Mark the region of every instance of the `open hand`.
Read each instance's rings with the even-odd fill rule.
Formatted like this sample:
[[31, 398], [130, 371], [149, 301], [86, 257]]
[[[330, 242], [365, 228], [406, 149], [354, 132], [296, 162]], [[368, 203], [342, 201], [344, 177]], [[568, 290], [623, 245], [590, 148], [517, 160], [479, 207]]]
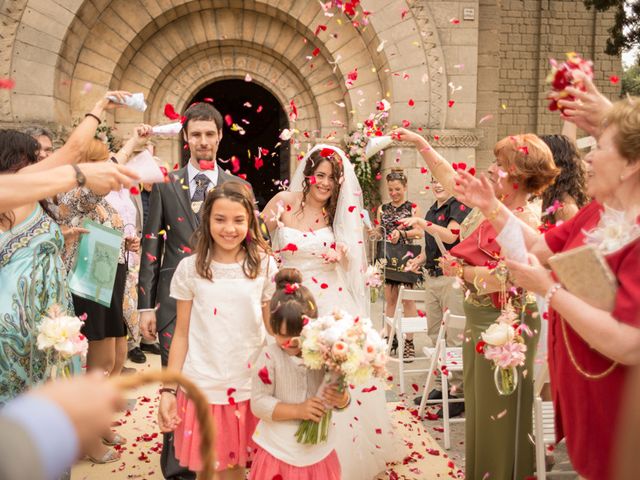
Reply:
[[541, 295], [545, 295], [549, 288], [554, 284], [554, 280], [549, 270], [542, 266], [536, 257], [532, 254], [528, 254], [529, 263], [527, 264], [506, 260], [506, 264], [509, 270], [509, 274], [515, 284], [525, 290], [533, 292]]
[[490, 208], [495, 196], [495, 191], [485, 174], [480, 174], [479, 178], [474, 176], [463, 170], [458, 170], [455, 180], [454, 192], [456, 197], [460, 202], [472, 207], [476, 207], [483, 211]]
[[390, 132], [391, 136], [396, 139], [403, 142], [407, 142], [416, 144], [425, 139], [418, 134], [404, 128], [397, 128]]
[[399, 220], [400, 225], [408, 229], [412, 229], [416, 227], [424, 229], [426, 225], [426, 221], [422, 218], [413, 216], [413, 217], [404, 218]]

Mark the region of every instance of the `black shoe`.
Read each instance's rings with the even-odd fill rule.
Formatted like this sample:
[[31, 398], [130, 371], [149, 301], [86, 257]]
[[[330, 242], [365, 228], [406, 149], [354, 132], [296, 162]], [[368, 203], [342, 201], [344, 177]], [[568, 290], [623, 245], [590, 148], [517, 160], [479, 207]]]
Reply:
[[140, 348], [141, 350], [155, 355], [161, 355], [161, 351], [160, 347], [158, 343], [149, 344], [143, 343], [141, 341]]
[[[429, 394], [428, 396], [428, 400], [438, 400], [442, 399], [442, 393], [441, 391], [436, 389], [432, 389]], [[420, 405], [422, 398], [422, 396], [417, 396], [419, 397], [414, 398], [414, 404], [416, 405]]]
[[128, 357], [132, 362], [140, 364], [145, 363], [147, 359], [146, 356], [143, 351], [138, 347], [134, 348], [128, 352]]
[[[458, 402], [454, 403], [449, 403], [449, 417], [451, 418], [459, 416], [465, 411], [465, 407], [464, 402]], [[437, 411], [438, 418], [443, 418], [443, 409], [441, 408]], [[451, 395], [448, 398], [453, 399], [459, 398]]]

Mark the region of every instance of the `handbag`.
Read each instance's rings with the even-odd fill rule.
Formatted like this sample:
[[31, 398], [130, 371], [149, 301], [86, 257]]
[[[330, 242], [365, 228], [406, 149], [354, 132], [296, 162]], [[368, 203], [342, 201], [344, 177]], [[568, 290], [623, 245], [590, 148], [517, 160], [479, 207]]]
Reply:
[[421, 246], [412, 244], [398, 243], [394, 244], [383, 240], [379, 240], [376, 245], [376, 260], [385, 260], [385, 280], [391, 280], [405, 284], [414, 284], [421, 280], [422, 275], [411, 271], [404, 271], [407, 262], [411, 259], [419, 255], [421, 251]]

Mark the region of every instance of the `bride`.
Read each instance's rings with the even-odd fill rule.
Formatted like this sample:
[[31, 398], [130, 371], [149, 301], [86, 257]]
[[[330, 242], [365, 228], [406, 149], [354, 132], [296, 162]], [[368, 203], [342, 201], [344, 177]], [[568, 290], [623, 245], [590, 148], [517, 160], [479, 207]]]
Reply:
[[[303, 159], [292, 178], [289, 191], [280, 192], [269, 201], [262, 214], [273, 240], [273, 249], [281, 258], [283, 267], [297, 268], [302, 274], [304, 285], [310, 289], [316, 300], [319, 315], [329, 314], [337, 308], [354, 315], [369, 317], [369, 296], [364, 284], [364, 273], [367, 267], [362, 216], [362, 193], [353, 168], [343, 151], [333, 146], [317, 144]], [[401, 454], [392, 429], [383, 389], [379, 385], [375, 388], [358, 387], [352, 390], [352, 403], [343, 412], [334, 412], [337, 443], [336, 447], [342, 470], [342, 478], [353, 480], [370, 480], [386, 468], [384, 463], [399, 460]]]

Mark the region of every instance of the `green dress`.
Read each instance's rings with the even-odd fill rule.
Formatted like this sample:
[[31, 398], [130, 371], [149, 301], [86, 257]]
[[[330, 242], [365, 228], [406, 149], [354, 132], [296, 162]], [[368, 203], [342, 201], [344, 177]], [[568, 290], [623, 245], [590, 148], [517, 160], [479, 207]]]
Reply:
[[[487, 478], [491, 480], [511, 480], [517, 466], [517, 479], [521, 480], [533, 475], [534, 469], [534, 446], [529, 439], [532, 435], [533, 373], [540, 327], [540, 320], [535, 302], [527, 303], [525, 310], [525, 322], [534, 334], [531, 338], [523, 334], [527, 348], [525, 365], [519, 368], [519, 384], [515, 392], [508, 396], [502, 396], [498, 393], [494, 380], [494, 364], [476, 351], [476, 345], [481, 339], [481, 334], [500, 316], [500, 310], [493, 305], [489, 296], [470, 293], [463, 304], [466, 316], [465, 337], [463, 348], [465, 405], [465, 478], [472, 480]], [[517, 439], [518, 448], [516, 465], [516, 424], [520, 424]], [[519, 419], [517, 419], [517, 409], [518, 395], [522, 396], [520, 402]]]

